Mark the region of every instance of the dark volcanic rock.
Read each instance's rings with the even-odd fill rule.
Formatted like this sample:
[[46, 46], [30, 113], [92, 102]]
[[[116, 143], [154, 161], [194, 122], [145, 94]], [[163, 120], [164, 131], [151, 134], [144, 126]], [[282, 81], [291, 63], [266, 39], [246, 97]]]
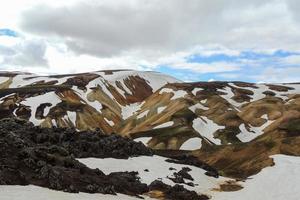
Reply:
[[[103, 157], [120, 157], [124, 158], [137, 155], [152, 155], [152, 151], [145, 147], [128, 139], [114, 136], [104, 136], [99, 132], [87, 132], [80, 135], [75, 130], [67, 129], [43, 129], [35, 127], [31, 124], [21, 120], [13, 119], [0, 120], [0, 148], [1, 152], [0, 159], [0, 184], [19, 185], [23, 185], [32, 184], [57, 190], [62, 190], [68, 192], [86, 192], [93, 193], [98, 192], [108, 194], [122, 193], [132, 195], [139, 195], [148, 192], [148, 186], [140, 182], [136, 172], [119, 172], [106, 175], [98, 169], [90, 169], [75, 159], [73, 155], [82, 157], [86, 156]], [[99, 140], [103, 147], [99, 149]], [[113, 148], [108, 145], [112, 145], [114, 149]]]
[[175, 177], [167, 177], [175, 183], [181, 183], [186, 184], [192, 186], [194, 186], [194, 184], [190, 182], [188, 183], [185, 182], [185, 179], [193, 181], [194, 180], [192, 176], [188, 173], [189, 171], [190, 173], [191, 169], [187, 167], [183, 167], [179, 172], [174, 172], [173, 175]]
[[[141, 183], [137, 172], [115, 172], [105, 175], [100, 169], [91, 169], [78, 161], [74, 157], [92, 157], [105, 158], [109, 157], [118, 158], [127, 158], [131, 156], [147, 155], [149, 156], [153, 155], [152, 151], [140, 143], [135, 142], [129, 139], [114, 135], [110, 136], [105, 136], [100, 131], [92, 132], [87, 131], [79, 133], [72, 129], [64, 129], [60, 128], [46, 129], [36, 127], [24, 120], [12, 119], [2, 119], [0, 123], [0, 185], [26, 185], [30, 184], [62, 191], [75, 193], [79, 192], [112, 194], [121, 193], [134, 196], [137, 196], [148, 192], [157, 185], [148, 186], [147, 184]], [[168, 199], [204, 199], [194, 192], [189, 191], [180, 186], [176, 186], [172, 187], [164, 184], [161, 190]]]
[[217, 178], [219, 177], [218, 171], [214, 168], [206, 163], [199, 160], [195, 157], [190, 155], [179, 155], [177, 156], [172, 156], [172, 159], [168, 159], [165, 161], [172, 163], [183, 164], [195, 166], [203, 169], [207, 171], [205, 174], [208, 176], [211, 176]]
[[153, 182], [152, 182], [149, 187], [150, 190], [158, 190], [163, 192], [164, 194], [164, 198], [167, 200], [208, 200], [209, 198], [205, 195], [199, 195], [194, 191], [190, 191], [186, 189], [181, 185], [176, 185], [172, 187], [163, 183], [163, 182], [157, 180]]

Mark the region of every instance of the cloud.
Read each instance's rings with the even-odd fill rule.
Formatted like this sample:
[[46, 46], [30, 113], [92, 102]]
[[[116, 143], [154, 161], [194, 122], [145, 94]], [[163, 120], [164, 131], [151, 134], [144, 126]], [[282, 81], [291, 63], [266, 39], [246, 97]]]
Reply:
[[268, 1], [254, 0], [249, 1], [221, 0], [200, 1], [196, 0], [166, 0], [162, 1], [154, 0], [113, 0], [104, 0], [100, 1], [88, 0], [68, 0], [64, 1], [30, 0], [23, 2], [12, 0], [1, 7], [0, 18], [8, 19], [1, 25], [18, 33], [23, 37], [12, 37], [5, 35], [0, 36], [0, 68], [42, 73], [65, 73], [112, 69], [160, 70], [181, 79], [192, 81], [213, 79], [218, 80], [241, 80], [254, 82], [261, 81], [265, 78], [273, 82], [279, 82], [281, 77], [275, 74], [282, 73], [282, 80], [300, 80], [292, 74], [299, 68], [300, 36], [300, 23], [299, 4], [297, 0], [272, 0]]
[[116, 56], [124, 52], [135, 50], [159, 51], [165, 53], [180, 51], [188, 49], [197, 45], [203, 46], [213, 44], [218, 44], [233, 49], [255, 48], [262, 49], [284, 49], [289, 48], [300, 49], [295, 41], [299, 41], [300, 31], [296, 21], [291, 15], [291, 11], [287, 1], [261, 1], [257, 0], [249, 1], [219, 0], [204, 1], [192, 0], [168, 0], [162, 1], [132, 0], [128, 1], [117, 0], [113, 1], [103, 1], [99, 3], [92, 1], [80, 2], [69, 6], [57, 7], [42, 5], [34, 7], [23, 13], [21, 26], [24, 30], [40, 35], [58, 37], [63, 38], [66, 45], [73, 51], [79, 54], [87, 54], [102, 57]]
[[171, 63], [167, 66], [173, 67], [171, 68], [188, 69], [194, 72], [201, 73], [212, 73], [223, 72], [236, 71], [240, 69], [240, 67], [236, 65], [238, 64], [232, 63], [221, 62], [209, 63], [210, 64], [204, 63], [194, 63], [187, 62], [183, 62], [179, 63]]
[[10, 56], [16, 54], [16, 51], [14, 49], [4, 46], [0, 46], [0, 55], [5, 56]]
[[299, 77], [300, 71], [300, 67], [288, 67], [278, 68], [268, 67], [259, 74], [256, 75], [252, 78], [258, 82], [277, 83], [287, 83], [298, 82], [300, 81]]
[[0, 46], [0, 58], [1, 56], [2, 60], [0, 63], [1, 68], [7, 68], [12, 66], [15, 67], [22, 66], [22, 67], [26, 66], [35, 67], [45, 67], [48, 65], [48, 61], [45, 57], [46, 48], [46, 44], [44, 41], [40, 40], [25, 40], [12, 46]]

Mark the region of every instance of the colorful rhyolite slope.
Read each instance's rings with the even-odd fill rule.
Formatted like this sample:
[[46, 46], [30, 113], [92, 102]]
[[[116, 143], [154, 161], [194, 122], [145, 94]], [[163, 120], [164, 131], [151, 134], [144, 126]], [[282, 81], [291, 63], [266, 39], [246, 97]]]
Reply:
[[[99, 129], [108, 135], [114, 133], [140, 141], [155, 150], [157, 154], [168, 157], [181, 156], [192, 156], [216, 168], [219, 174], [228, 178], [214, 178], [205, 176], [202, 169], [193, 168], [191, 173], [194, 173], [194, 187], [184, 185], [190, 189], [206, 194], [214, 199], [296, 199], [300, 194], [292, 185], [299, 185], [295, 169], [299, 168], [299, 157], [292, 156], [300, 156], [300, 83], [278, 84], [258, 84], [239, 82], [208, 82], [184, 83], [172, 77], [155, 72], [142, 72], [126, 70], [103, 71], [79, 74], [40, 76], [33, 74], [4, 72], [0, 74], [0, 118], [16, 117], [28, 120], [42, 127], [75, 127], [78, 131]], [[149, 183], [159, 177], [169, 184], [173, 183], [166, 177], [172, 175], [168, 168], [174, 167], [163, 161], [163, 157], [138, 157], [127, 160], [107, 159], [84, 159], [80, 161], [92, 168], [98, 168], [108, 173], [113, 171], [128, 170], [139, 171], [142, 181]], [[270, 185], [277, 178], [286, 181], [286, 177], [290, 177], [291, 185], [286, 184], [277, 189]], [[263, 188], [262, 184], [267, 185], [263, 191], [266, 195], [256, 196], [255, 192]], [[245, 188], [238, 191], [225, 193], [220, 191], [234, 190], [240, 185]], [[38, 188], [32, 188], [36, 193], [48, 193]], [[63, 199], [73, 198], [67, 195], [59, 193]], [[246, 180], [246, 182], [236, 182], [235, 179]], [[143, 172], [145, 168], [149, 169], [150, 173]], [[25, 188], [16, 188], [16, 192]], [[251, 175], [254, 180], [247, 180]], [[283, 171], [284, 166], [289, 171]], [[150, 163], [156, 163], [152, 167]], [[290, 156], [276, 155], [285, 154]]]

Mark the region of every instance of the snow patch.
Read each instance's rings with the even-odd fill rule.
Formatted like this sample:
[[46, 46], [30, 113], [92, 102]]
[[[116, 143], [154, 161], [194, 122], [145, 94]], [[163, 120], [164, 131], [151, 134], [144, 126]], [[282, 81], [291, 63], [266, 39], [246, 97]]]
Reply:
[[76, 112], [67, 111], [67, 113], [68, 117], [75, 127], [76, 125]]
[[112, 74], [110, 74], [104, 75], [103, 73], [100, 75], [110, 82], [114, 82], [117, 80], [123, 80], [129, 77], [130, 76], [138, 76], [144, 79], [150, 85], [153, 90], [153, 92], [157, 91], [160, 88], [168, 83], [182, 82], [180, 80], [176, 79], [173, 77], [157, 72], [149, 72], [151, 71], [145, 72], [133, 71], [127, 70], [129, 71], [122, 71], [112, 72]]
[[199, 101], [203, 104], [205, 104], [207, 101], [207, 99], [206, 99]]
[[183, 90], [178, 90], [174, 91], [173, 89], [169, 88], [162, 88], [164, 89], [160, 90], [159, 94], [166, 93], [173, 93], [173, 95], [170, 100], [174, 100], [179, 98], [183, 98], [186, 94], [187, 96], [187, 92]]
[[168, 107], [166, 106], [161, 106], [163, 107], [158, 107], [157, 112], [160, 113]]
[[115, 125], [113, 121], [109, 120], [106, 118], [104, 118], [105, 120], [111, 127]]
[[299, 186], [300, 184], [300, 157], [289, 156], [280, 154], [271, 156], [274, 159], [275, 165], [271, 167], [264, 168], [261, 172], [251, 177], [244, 183], [242, 183], [243, 189], [238, 191], [232, 192], [216, 192], [212, 195], [214, 200], [229, 200], [227, 199], [236, 200], [254, 200], [280, 200], [284, 199], [293, 200], [299, 200], [300, 194]]
[[134, 114], [139, 110], [140, 110], [142, 104], [138, 103], [135, 103], [128, 105], [120, 107], [122, 108], [122, 114], [121, 112], [122, 117], [124, 120], [128, 118]]
[[[247, 130], [244, 123], [239, 126], [239, 128], [241, 132], [237, 135], [236, 135], [240, 141], [244, 142], [248, 142], [251, 141], [257, 137], [263, 134], [264, 132], [262, 131], [274, 121], [275, 120], [269, 120], [261, 126], [259, 127], [255, 127], [250, 125], [250, 130]], [[267, 116], [265, 116], [263, 114], [262, 118]]]
[[1, 84], [9, 80], [9, 77], [0, 77], [0, 84]]
[[151, 137], [142, 137], [134, 139], [135, 142], [141, 142], [145, 145], [147, 146], [147, 143], [153, 138]]
[[190, 110], [195, 113], [196, 110], [199, 109], [205, 110], [209, 110], [209, 108], [202, 105], [203, 104], [198, 103], [194, 105], [189, 107]]
[[[137, 171], [143, 183], [149, 184], [155, 180], [160, 179], [165, 183], [171, 185], [175, 185], [175, 183], [167, 178], [167, 176], [171, 177], [174, 172], [173, 170], [169, 170], [170, 166], [174, 168], [178, 171], [182, 169], [182, 167], [188, 167], [193, 170], [189, 173], [194, 179], [193, 183], [199, 185], [192, 187], [184, 185], [187, 189], [192, 190], [203, 193], [208, 193], [212, 188], [217, 187], [218, 183], [225, 180], [229, 180], [222, 177], [218, 178], [218, 179], [211, 177], [205, 175], [205, 170], [196, 167], [179, 164], [170, 163], [166, 162], [166, 158], [159, 156], [142, 156], [138, 157], [134, 157], [127, 159], [121, 159], [107, 158], [103, 159], [91, 158], [77, 159], [86, 165], [91, 168], [98, 168], [106, 174], [113, 172], [122, 171]], [[149, 172], [144, 172], [145, 168], [149, 170]]]
[[[26, 186], [10, 185], [1, 185], [0, 188], [0, 192], [1, 200], [36, 200], [109, 200], [107, 199], [116, 200], [136, 200], [140, 198], [137, 198], [121, 194], [114, 195], [102, 194], [77, 193], [70, 193], [59, 191], [53, 190], [46, 188], [30, 185]], [[148, 197], [146, 197], [146, 199], [151, 199]]]
[[204, 89], [202, 88], [194, 88], [192, 91], [192, 93], [195, 97], [198, 91], [202, 91]]
[[47, 103], [51, 102], [52, 106], [47, 108], [47, 109], [51, 109], [49, 108], [53, 107], [61, 101], [57, 95], [56, 96], [55, 92], [49, 92], [42, 95], [34, 96], [35, 97], [30, 97], [21, 102], [23, 104], [30, 107], [31, 111], [31, 115], [29, 121], [30, 121], [35, 125], [39, 125], [42, 121], [43, 120], [36, 119], [35, 116], [36, 111], [38, 106], [43, 103]]
[[154, 127], [154, 129], [163, 128], [172, 126], [174, 123], [173, 121], [168, 121], [170, 122], [166, 122], [157, 126]]
[[237, 102], [231, 98], [234, 96], [234, 93], [233, 93], [231, 88], [227, 86], [227, 87], [224, 88], [226, 89], [218, 89], [219, 92], [223, 92], [227, 94], [223, 95], [219, 95], [222, 97], [226, 100], [231, 104], [237, 108], [238, 108], [245, 103], [241, 103]]
[[215, 139], [213, 135], [216, 131], [220, 129], [224, 129], [226, 127], [224, 126], [219, 126], [219, 125], [215, 123], [211, 120], [204, 116], [203, 117], [194, 119], [192, 127], [202, 136], [206, 138], [215, 144], [219, 145], [221, 144], [221, 140], [217, 139]]
[[142, 118], [148, 115], [149, 111], [150, 110], [147, 110], [143, 112], [138, 115], [137, 118], [138, 119]]
[[201, 145], [202, 139], [200, 138], [191, 138], [189, 139], [183, 143], [181, 147], [180, 146], [180, 150], [196, 150], [201, 148], [202, 144]]

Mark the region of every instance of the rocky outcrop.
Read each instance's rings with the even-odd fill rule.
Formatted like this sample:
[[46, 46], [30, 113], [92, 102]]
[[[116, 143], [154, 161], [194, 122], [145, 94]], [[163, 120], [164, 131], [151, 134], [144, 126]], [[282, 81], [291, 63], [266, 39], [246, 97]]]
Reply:
[[74, 158], [96, 157], [101, 158], [128, 158], [129, 156], [152, 155], [152, 150], [144, 146], [141, 142], [137, 143], [129, 139], [114, 135], [110, 136], [105, 136], [101, 131], [91, 132], [88, 131], [79, 133], [74, 129], [68, 129], [58, 128], [48, 129], [36, 127], [24, 120], [9, 118], [0, 120], [0, 151], [2, 152], [0, 156], [0, 185], [27, 185], [31, 184], [56, 190], [61, 190], [65, 192], [77, 193], [79, 192], [112, 194], [121, 193], [134, 196], [148, 193], [155, 189], [159, 191], [168, 199], [174, 199], [173, 197], [179, 195], [181, 199], [203, 199], [204, 195], [199, 195], [180, 186], [158, 185], [154, 183], [149, 185], [140, 182], [137, 172], [115, 172], [108, 174], [104, 174], [100, 169], [91, 169]]

